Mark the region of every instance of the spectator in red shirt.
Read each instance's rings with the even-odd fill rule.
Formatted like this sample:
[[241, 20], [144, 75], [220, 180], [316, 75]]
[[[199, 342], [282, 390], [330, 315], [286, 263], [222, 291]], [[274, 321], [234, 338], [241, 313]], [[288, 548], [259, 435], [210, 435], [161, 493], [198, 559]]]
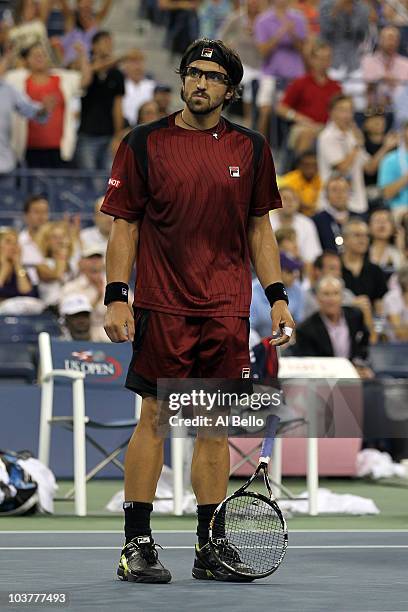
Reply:
[[323, 41], [316, 41], [313, 46], [310, 58], [310, 69], [307, 73], [293, 81], [286, 90], [282, 100], [277, 106], [277, 114], [288, 121], [293, 122], [288, 144], [293, 149], [299, 154], [313, 147], [318, 134], [327, 122], [329, 105], [332, 98], [341, 92], [341, 88], [339, 84], [328, 77], [327, 72], [331, 65], [332, 53], [330, 45]]

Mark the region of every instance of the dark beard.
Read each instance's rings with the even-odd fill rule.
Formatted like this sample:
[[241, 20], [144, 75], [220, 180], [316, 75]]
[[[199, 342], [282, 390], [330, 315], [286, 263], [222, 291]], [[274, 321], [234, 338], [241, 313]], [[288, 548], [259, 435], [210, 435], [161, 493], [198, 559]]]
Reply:
[[189, 101], [185, 101], [190, 112], [194, 115], [200, 116], [204, 116], [211, 113], [218, 108], [224, 104], [224, 100], [219, 103], [214, 105], [210, 105], [208, 108], [196, 109], [191, 106], [193, 105], [190, 105], [190, 101], [188, 100]]

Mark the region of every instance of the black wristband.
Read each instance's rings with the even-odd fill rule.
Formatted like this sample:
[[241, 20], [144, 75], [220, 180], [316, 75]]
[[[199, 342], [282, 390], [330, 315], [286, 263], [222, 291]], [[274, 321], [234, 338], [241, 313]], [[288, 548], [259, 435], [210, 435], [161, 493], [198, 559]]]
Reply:
[[265, 294], [269, 302], [271, 307], [273, 306], [276, 301], [280, 300], [284, 300], [289, 305], [289, 300], [286, 288], [281, 282], [276, 282], [271, 284], [265, 288]]
[[129, 288], [126, 283], [118, 282], [112, 282], [107, 285], [105, 291], [104, 305], [106, 306], [112, 302], [117, 301], [128, 303], [128, 298]]

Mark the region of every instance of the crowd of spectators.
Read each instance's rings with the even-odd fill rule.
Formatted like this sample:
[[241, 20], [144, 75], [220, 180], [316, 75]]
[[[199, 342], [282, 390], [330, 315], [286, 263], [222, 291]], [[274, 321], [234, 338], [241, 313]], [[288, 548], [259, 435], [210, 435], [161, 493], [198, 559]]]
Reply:
[[[400, 0], [180, 0], [142, 0], [139, 14], [167, 32], [164, 38], [170, 65], [176, 67], [178, 56], [196, 36], [219, 37], [239, 51], [244, 65], [242, 100], [227, 109], [234, 120], [260, 131], [271, 144], [279, 173], [283, 208], [270, 214], [281, 252], [281, 266], [298, 329], [296, 348], [297, 354], [331, 354], [361, 360], [367, 356], [365, 344], [408, 340], [408, 0]], [[179, 92], [153, 78], [155, 70], [148, 53], [135, 47], [116, 54], [115, 34], [105, 29], [105, 20], [114, 7], [112, 0], [22, 0], [0, 3], [0, 186], [9, 184], [15, 168], [108, 171], [121, 138], [134, 126], [161, 118], [174, 108]], [[26, 200], [21, 215], [25, 228], [3, 227], [0, 231], [0, 313], [6, 309], [9, 298], [26, 298], [27, 309], [48, 310], [75, 324], [65, 328], [64, 337], [87, 337], [97, 340], [107, 340], [103, 327], [104, 258], [111, 220], [100, 212], [101, 198], [95, 202], [93, 226], [86, 227], [80, 215], [56, 215], [49, 205], [47, 194], [37, 193]], [[251, 329], [262, 337], [270, 333], [269, 309], [258, 281], [254, 278]], [[310, 337], [317, 333], [316, 346], [311, 347]]]

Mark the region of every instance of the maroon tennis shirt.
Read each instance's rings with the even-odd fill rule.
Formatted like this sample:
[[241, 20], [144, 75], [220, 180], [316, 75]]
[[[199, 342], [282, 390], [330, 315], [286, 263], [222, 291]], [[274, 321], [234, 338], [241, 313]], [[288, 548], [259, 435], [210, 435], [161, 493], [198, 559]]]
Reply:
[[210, 316], [249, 316], [251, 297], [251, 277], [247, 230], [249, 217], [266, 215], [270, 210], [281, 207], [273, 160], [269, 146], [260, 134], [232, 123], [222, 118], [217, 128], [205, 131], [186, 130], [175, 125], [175, 113], [158, 121], [136, 127], [124, 138], [115, 157], [102, 212], [130, 221], [141, 220], [137, 263], [137, 273], [134, 306], [179, 315]]

